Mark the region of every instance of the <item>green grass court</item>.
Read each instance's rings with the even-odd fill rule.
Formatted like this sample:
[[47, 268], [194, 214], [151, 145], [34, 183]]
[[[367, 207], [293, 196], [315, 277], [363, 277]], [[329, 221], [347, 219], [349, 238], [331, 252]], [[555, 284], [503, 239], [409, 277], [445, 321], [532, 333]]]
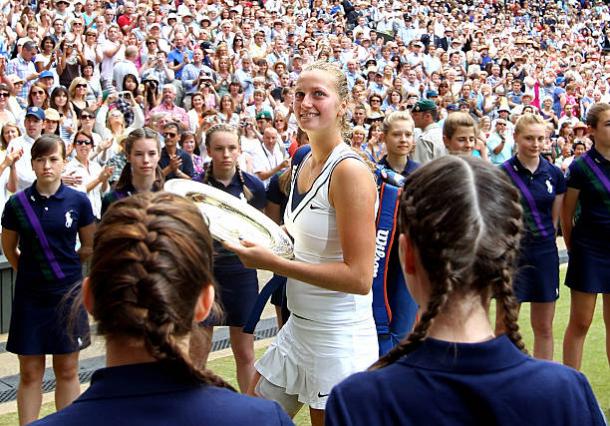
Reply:
[[[601, 307], [601, 296], [598, 302], [593, 324], [587, 338], [584, 353], [582, 370], [590, 382], [594, 392], [607, 418], [610, 418], [610, 370], [605, 353], [605, 338]], [[554, 324], [555, 337], [555, 360], [561, 361], [562, 357], [562, 343], [563, 335], [569, 316], [569, 292], [563, 285], [560, 290], [562, 294], [558, 302]], [[209, 367], [218, 374], [227, 379], [237, 388], [233, 358], [229, 356], [209, 362]], [[522, 329], [528, 350], [533, 347], [533, 339], [529, 323], [529, 305], [525, 304], [522, 309], [521, 318]], [[17, 413], [0, 416], [0, 426], [12, 426], [17, 424]], [[309, 425], [309, 415], [307, 409], [303, 409], [295, 419], [295, 423], [300, 426]], [[51, 402], [43, 406], [42, 414], [46, 415], [54, 411], [54, 406]], [[562, 277], [562, 283], [565, 266], [561, 268]], [[257, 351], [257, 356], [261, 355], [264, 350]]]

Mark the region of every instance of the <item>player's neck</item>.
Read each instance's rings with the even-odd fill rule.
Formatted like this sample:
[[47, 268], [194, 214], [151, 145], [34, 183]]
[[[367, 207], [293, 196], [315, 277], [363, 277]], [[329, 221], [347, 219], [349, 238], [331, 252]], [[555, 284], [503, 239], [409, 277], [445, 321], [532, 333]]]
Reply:
[[596, 143], [595, 148], [605, 159], [610, 160], [610, 144], [604, 144]]
[[224, 171], [226, 170], [218, 170], [217, 168], [213, 168], [213, 176], [215, 180], [222, 183], [226, 186], [228, 186], [237, 172], [236, 168], [234, 166], [234, 168]]
[[135, 176], [135, 174], [132, 178], [132, 184], [135, 189], [138, 193], [151, 191], [156, 175], [148, 176]]
[[312, 157], [316, 165], [324, 164], [334, 149], [341, 143], [343, 143], [340, 133], [320, 133], [313, 135], [309, 135]]
[[53, 182], [41, 182], [37, 180], [36, 185], [36, 189], [38, 193], [42, 196], [49, 197], [55, 194], [58, 190], [61, 185], [61, 180], [59, 179]]
[[471, 303], [453, 303], [450, 308], [446, 305], [445, 309], [436, 316], [428, 331], [428, 336], [440, 340], [459, 343], [474, 343], [486, 341], [494, 337], [494, 332], [490, 324], [488, 316], [488, 311], [480, 304], [480, 300], [475, 300]]
[[518, 152], [517, 157], [520, 163], [531, 172], [534, 173], [537, 169], [539, 165], [540, 161], [540, 157], [538, 156], [528, 156], [520, 155]]
[[404, 155], [397, 155], [390, 153], [388, 153], [386, 159], [391, 168], [395, 171], [399, 173], [402, 173], [408, 162], [408, 157]]

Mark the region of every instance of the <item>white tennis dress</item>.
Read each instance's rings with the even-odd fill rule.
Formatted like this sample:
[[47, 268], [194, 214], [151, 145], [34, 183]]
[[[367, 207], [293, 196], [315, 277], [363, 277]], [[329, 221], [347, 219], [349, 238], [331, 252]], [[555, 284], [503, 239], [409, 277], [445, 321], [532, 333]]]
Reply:
[[[287, 284], [288, 306], [292, 314], [264, 355], [256, 364], [257, 371], [270, 382], [285, 389], [288, 395], [298, 395], [298, 400], [316, 409], [324, 409], [328, 395], [332, 387], [351, 374], [368, 368], [378, 357], [378, 344], [375, 325], [372, 313], [372, 293], [359, 295], [329, 290], [289, 278]], [[284, 219], [288, 231], [294, 238], [295, 260], [314, 264], [343, 261], [343, 254], [337, 228], [335, 209], [329, 204], [329, 185], [333, 171], [338, 163], [348, 158], [360, 158], [345, 144], [340, 144], [332, 152], [310, 190], [293, 211], [292, 203], [299, 171], [293, 170], [292, 186]], [[301, 165], [310, 157], [310, 153], [302, 160]]]

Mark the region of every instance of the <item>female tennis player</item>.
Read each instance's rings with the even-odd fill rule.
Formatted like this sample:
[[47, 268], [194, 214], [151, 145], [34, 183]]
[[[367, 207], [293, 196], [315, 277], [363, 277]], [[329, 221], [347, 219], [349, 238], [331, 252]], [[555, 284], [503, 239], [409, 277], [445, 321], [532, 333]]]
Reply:
[[330, 63], [316, 62], [302, 72], [296, 84], [294, 110], [299, 127], [307, 133], [312, 150], [303, 160], [293, 175], [291, 190], [285, 216], [285, 225], [295, 244], [295, 260], [287, 260], [274, 255], [269, 249], [245, 241], [240, 245], [226, 245], [238, 254], [247, 267], [267, 269], [287, 277], [287, 298], [291, 316], [265, 354], [255, 365], [257, 372], [250, 391], [261, 397], [278, 401], [292, 417], [305, 404], [309, 405], [313, 426], [323, 425], [326, 401], [332, 387], [350, 374], [363, 370], [377, 359], [378, 349], [376, 330], [371, 308], [372, 298], [371, 291], [375, 246], [375, 218], [377, 199], [376, 185], [372, 173], [343, 140], [348, 95], [347, 82], [343, 72]]
[[[594, 141], [594, 147], [571, 164], [569, 170], [567, 183], [568, 187], [561, 214], [562, 227], [564, 238], [569, 254], [569, 260], [565, 283], [571, 290], [571, 306], [570, 317], [563, 343], [563, 360], [565, 364], [580, 369], [585, 338], [592, 321], [596, 303], [597, 294], [601, 293], [603, 298], [603, 314], [606, 330], [606, 353], [610, 364], [610, 243], [610, 165], [610, 103], [597, 103], [589, 109], [586, 120], [590, 134]], [[581, 206], [577, 215], [577, 206]]]
[[[526, 356], [517, 321], [518, 305], [513, 295], [511, 279], [521, 237], [522, 213], [518, 192], [501, 171], [480, 159], [449, 155], [433, 161], [414, 172], [407, 180], [400, 208], [400, 257], [410, 291], [423, 310], [421, 319], [409, 337], [374, 365], [371, 372], [355, 374], [333, 389], [327, 405], [326, 425], [368, 426], [405, 424], [422, 425], [505, 425], [524, 424], [605, 425], [602, 412], [584, 375], [561, 365]], [[495, 337], [488, 315], [492, 294], [504, 309], [505, 334]]]

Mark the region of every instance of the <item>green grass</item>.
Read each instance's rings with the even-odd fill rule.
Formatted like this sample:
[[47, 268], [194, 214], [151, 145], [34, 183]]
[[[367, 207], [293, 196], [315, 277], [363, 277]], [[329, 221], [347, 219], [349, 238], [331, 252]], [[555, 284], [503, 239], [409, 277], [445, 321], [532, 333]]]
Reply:
[[[608, 418], [610, 418], [610, 371], [605, 352], [605, 338], [600, 296], [593, 324], [587, 337], [582, 365], [582, 370], [590, 382], [599, 403]], [[563, 334], [569, 317], [570, 295], [567, 288], [561, 287], [562, 293], [557, 305], [556, 314], [554, 322], [555, 360], [562, 360], [562, 344]], [[233, 357], [225, 357], [210, 362], [209, 367], [237, 387]], [[522, 309], [520, 322], [525, 341], [528, 349], [533, 349], [533, 337], [529, 323], [529, 305], [525, 304]], [[17, 424], [17, 416], [15, 412], [0, 417], [0, 426], [12, 426]], [[300, 426], [310, 425], [308, 411], [305, 407], [295, 418], [295, 423]], [[54, 409], [53, 403], [43, 404], [42, 416], [52, 413]], [[561, 267], [562, 283], [566, 267]], [[261, 356], [265, 349], [260, 349], [257, 353], [257, 357]]]

